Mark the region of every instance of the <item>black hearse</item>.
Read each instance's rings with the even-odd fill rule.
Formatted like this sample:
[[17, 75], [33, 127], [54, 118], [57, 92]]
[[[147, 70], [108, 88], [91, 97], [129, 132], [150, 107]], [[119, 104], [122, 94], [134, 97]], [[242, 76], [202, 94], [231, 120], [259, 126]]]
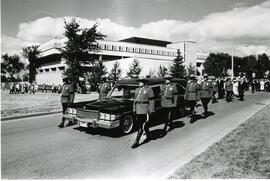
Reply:
[[[105, 99], [101, 100], [88, 101], [75, 103], [72, 107], [68, 108], [66, 114], [63, 116], [67, 119], [75, 119], [80, 127], [90, 127], [95, 128], [99, 127], [109, 129], [115, 128], [119, 128], [123, 134], [127, 134], [131, 132], [135, 127], [136, 123], [133, 111], [133, 105], [135, 94], [135, 90], [139, 85], [136, 79], [124, 79], [117, 82]], [[165, 80], [161, 78], [147, 78], [149, 87], [150, 85], [154, 91], [155, 109], [155, 113], [152, 118], [153, 121], [160, 117], [159, 114], [163, 115], [162, 114], [161, 101], [160, 88], [162, 84], [164, 84]], [[185, 109], [184, 98], [185, 89], [187, 81], [183, 79], [172, 79], [172, 82], [175, 83], [178, 89], [178, 96], [177, 113], [183, 113]]]

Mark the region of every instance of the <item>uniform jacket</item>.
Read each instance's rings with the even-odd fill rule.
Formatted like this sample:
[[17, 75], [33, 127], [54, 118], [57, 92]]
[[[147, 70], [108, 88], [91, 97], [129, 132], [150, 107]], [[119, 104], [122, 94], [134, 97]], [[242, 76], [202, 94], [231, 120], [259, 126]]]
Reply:
[[106, 82], [103, 83], [102, 82], [99, 86], [99, 90], [98, 88], [99, 92], [99, 99], [105, 98], [111, 89], [111, 87], [110, 83]]
[[151, 113], [155, 111], [154, 108], [154, 93], [151, 87], [147, 86], [145, 86], [143, 87], [137, 88], [135, 91], [135, 98], [134, 102], [133, 111], [137, 113], [135, 114], [146, 114]]
[[232, 81], [226, 81], [225, 86], [225, 91], [233, 91], [233, 85]]
[[218, 90], [218, 85], [217, 81], [213, 80], [212, 82], [213, 88], [213, 92], [217, 92]]
[[201, 89], [200, 94], [200, 98], [211, 98], [213, 94], [213, 88], [212, 81], [207, 80], [203, 80], [200, 85]]
[[196, 82], [198, 81], [189, 81], [187, 84], [185, 92], [185, 100], [195, 100], [193, 101], [199, 100], [200, 92], [200, 85]]
[[165, 84], [161, 86], [161, 94], [162, 98], [161, 101], [161, 106], [164, 107], [176, 107], [177, 105], [177, 92], [178, 94], [177, 88], [175, 84], [169, 83], [171, 84]]
[[62, 88], [61, 99], [61, 103], [73, 103], [74, 101], [74, 90], [72, 85], [70, 84], [64, 84]]

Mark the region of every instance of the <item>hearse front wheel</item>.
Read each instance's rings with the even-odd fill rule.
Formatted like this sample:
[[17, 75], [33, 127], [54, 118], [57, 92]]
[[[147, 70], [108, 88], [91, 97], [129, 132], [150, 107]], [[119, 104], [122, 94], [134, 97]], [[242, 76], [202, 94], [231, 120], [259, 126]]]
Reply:
[[125, 115], [121, 121], [120, 127], [121, 131], [123, 134], [127, 134], [131, 133], [132, 130], [134, 126], [134, 120], [132, 116], [128, 114], [129, 115]]

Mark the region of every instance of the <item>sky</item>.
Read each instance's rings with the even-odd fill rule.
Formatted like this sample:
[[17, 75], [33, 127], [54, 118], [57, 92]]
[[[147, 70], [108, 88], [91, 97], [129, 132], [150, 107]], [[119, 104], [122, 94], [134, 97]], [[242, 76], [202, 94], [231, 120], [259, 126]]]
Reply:
[[21, 53], [23, 47], [35, 44], [41, 44], [55, 37], [62, 38], [64, 30], [64, 19], [68, 21], [72, 17], [76, 17], [82, 27], [90, 27], [97, 22], [99, 23], [99, 31], [107, 35], [106, 39], [111, 40], [118, 40], [129, 37], [136, 36], [147, 38], [151, 38], [175, 42], [189, 40], [197, 42], [198, 49], [209, 52], [226, 52], [230, 53], [233, 49], [235, 55], [243, 55], [263, 53], [270, 53], [270, 0], [1, 0], [1, 53]]

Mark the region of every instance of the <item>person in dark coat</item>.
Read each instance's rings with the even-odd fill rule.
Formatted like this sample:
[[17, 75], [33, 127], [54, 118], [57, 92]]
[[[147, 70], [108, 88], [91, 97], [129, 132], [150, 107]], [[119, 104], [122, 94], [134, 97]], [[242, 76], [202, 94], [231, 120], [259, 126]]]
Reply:
[[224, 97], [224, 92], [225, 94], [224, 89], [224, 81], [222, 77], [220, 78], [219, 78], [217, 82], [218, 84], [218, 99], [223, 99]]

